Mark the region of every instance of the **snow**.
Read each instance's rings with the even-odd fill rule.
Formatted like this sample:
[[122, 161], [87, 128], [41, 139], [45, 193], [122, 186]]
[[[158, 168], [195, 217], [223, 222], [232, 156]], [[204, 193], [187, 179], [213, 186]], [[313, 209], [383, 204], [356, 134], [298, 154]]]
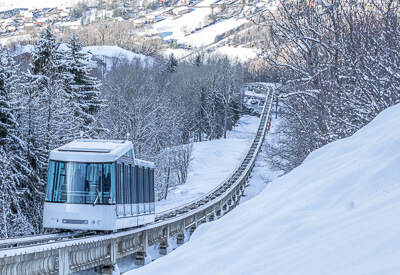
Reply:
[[249, 48], [237, 47], [224, 46], [219, 48], [216, 51], [216, 53], [225, 55], [229, 56], [232, 60], [242, 62], [246, 62], [249, 60], [257, 58], [258, 54], [260, 51], [256, 49]]
[[254, 116], [243, 116], [240, 120], [237, 127], [232, 131], [227, 133], [227, 140], [223, 139], [194, 143], [193, 148], [193, 157], [190, 163], [187, 183], [183, 185], [178, 186], [168, 194], [167, 199], [156, 203], [156, 212], [162, 212], [167, 210], [189, 202], [209, 192], [223, 182], [233, 171], [240, 163], [246, 154], [258, 128], [259, 122], [259, 118]]
[[[237, 19], [231, 18], [224, 20], [220, 20], [213, 24], [207, 27], [185, 37], [172, 36], [171, 38], [179, 39], [179, 43], [189, 44], [198, 47], [207, 46], [214, 43], [216, 36], [221, 35], [230, 30], [233, 30], [243, 25], [248, 22], [246, 19]], [[166, 37], [165, 39], [170, 37]]]
[[193, 234], [190, 241], [167, 255], [148, 265], [125, 274], [284, 274], [398, 274], [400, 267], [400, 219], [400, 129], [397, 124], [400, 113], [400, 104], [384, 111], [374, 120], [351, 137], [331, 143], [314, 152], [296, 169], [272, 182], [256, 197], [242, 204], [227, 215], [216, 221], [202, 225]]
[[[29, 0], [0, 0], [0, 11], [4, 11], [19, 8], [23, 8], [34, 9], [58, 7], [71, 7], [78, 3], [79, 2], [81, 2], [81, 0], [33, 0], [35, 1]], [[92, 0], [87, 1], [85, 2], [90, 4], [96, 2]]]
[[135, 53], [131, 51], [127, 50], [124, 49], [117, 46], [88, 46], [83, 48], [83, 50], [92, 54], [93, 55], [97, 56], [101, 56], [109, 58], [115, 58], [113, 57], [122, 58], [126, 58], [130, 61], [132, 61], [138, 59], [142, 61], [143, 63], [150, 62], [151, 62], [152, 58], [150, 58], [144, 55]]
[[[211, 9], [203, 8], [199, 8], [193, 10], [193, 11], [183, 15], [177, 19], [173, 18], [168, 18], [153, 25], [160, 33], [160, 36], [164, 38], [168, 36], [175, 39], [184, 37], [184, 34], [181, 30], [183, 26], [186, 26], [188, 30], [193, 30], [203, 25], [204, 20], [207, 16], [211, 14]], [[208, 6], [211, 4], [216, 2], [218, 0], [206, 0], [199, 3], [198, 5], [204, 6]]]
[[[169, 40], [173, 39], [178, 41], [178, 42], [200, 47], [214, 43], [215, 37], [225, 32], [236, 28], [244, 24], [249, 21], [242, 19], [236, 19], [232, 18], [224, 20], [220, 20], [215, 23], [204, 28], [202, 28], [208, 24], [207, 16], [211, 15], [211, 8], [204, 8], [218, 1], [216, 0], [206, 0], [199, 3], [195, 6], [199, 6], [203, 8], [194, 8], [192, 11], [177, 18], [169, 18], [154, 24], [154, 28], [158, 30], [161, 37], [165, 40]], [[187, 35], [185, 37], [185, 31]]]
[[[88, 53], [92, 56], [94, 56], [98, 58], [102, 58], [106, 65], [108, 70], [110, 69], [113, 63], [113, 58], [123, 59], [125, 58], [130, 61], [139, 60], [143, 65], [147, 65], [147, 64], [151, 66], [153, 63], [153, 58], [146, 56], [142, 54], [138, 54], [128, 50], [126, 50], [117, 46], [86, 46], [88, 47], [83, 47], [83, 51]], [[26, 45], [24, 46], [17, 46], [14, 50], [13, 55], [19, 55], [25, 53], [31, 53], [34, 49], [34, 45]], [[61, 50], [66, 50], [68, 49], [66, 44], [61, 44], [60, 47]], [[94, 63], [93, 66], [97, 66]]]

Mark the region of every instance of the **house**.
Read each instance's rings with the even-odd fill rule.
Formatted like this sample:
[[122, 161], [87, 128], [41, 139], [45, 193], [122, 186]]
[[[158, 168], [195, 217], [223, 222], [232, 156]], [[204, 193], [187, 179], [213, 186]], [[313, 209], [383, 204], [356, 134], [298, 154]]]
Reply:
[[28, 32], [33, 30], [34, 28], [34, 23], [25, 23], [24, 26], [25, 31], [27, 31]]
[[173, 15], [176, 16], [180, 16], [184, 14], [188, 13], [193, 9], [188, 8], [190, 7], [184, 6], [183, 6], [173, 9]]
[[132, 24], [136, 27], [143, 27], [145, 23], [146, 23], [144, 19], [140, 18], [138, 19], [136, 19], [132, 20]]
[[34, 16], [32, 11], [26, 10], [24, 12], [23, 10], [20, 14], [20, 16], [26, 19], [32, 19]]
[[146, 23], [151, 23], [149, 24], [155, 23], [155, 18], [156, 20], [155, 15], [146, 15], [145, 17]]
[[35, 25], [38, 26], [44, 26], [46, 24], [47, 20], [47, 18], [39, 18], [38, 20], [37, 18]]

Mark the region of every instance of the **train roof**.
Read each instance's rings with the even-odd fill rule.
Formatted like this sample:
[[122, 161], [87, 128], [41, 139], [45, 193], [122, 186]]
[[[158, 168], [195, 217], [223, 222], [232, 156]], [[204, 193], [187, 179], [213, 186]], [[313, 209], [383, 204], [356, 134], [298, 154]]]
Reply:
[[155, 166], [153, 162], [146, 161], [135, 158], [135, 165], [142, 166], [142, 167], [155, 168]]
[[115, 161], [131, 150], [132, 150], [132, 157], [133, 155], [133, 147], [132, 142], [124, 140], [112, 140], [90, 139], [78, 139], [56, 149], [51, 151], [50, 156], [51, 160], [65, 161], [88, 162], [111, 162]]

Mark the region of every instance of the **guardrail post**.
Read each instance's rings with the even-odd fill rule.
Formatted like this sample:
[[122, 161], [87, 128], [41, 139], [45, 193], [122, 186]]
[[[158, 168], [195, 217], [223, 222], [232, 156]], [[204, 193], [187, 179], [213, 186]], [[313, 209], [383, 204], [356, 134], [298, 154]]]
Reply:
[[59, 275], [67, 275], [70, 273], [69, 258], [69, 247], [67, 246], [59, 249], [58, 266], [59, 271]]

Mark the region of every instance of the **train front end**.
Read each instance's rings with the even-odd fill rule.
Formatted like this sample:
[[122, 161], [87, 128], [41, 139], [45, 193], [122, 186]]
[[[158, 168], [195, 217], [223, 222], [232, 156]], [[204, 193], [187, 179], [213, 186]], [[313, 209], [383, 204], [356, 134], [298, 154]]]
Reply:
[[140, 212], [140, 206], [144, 201], [139, 190], [151, 190], [154, 205], [154, 164], [152, 172], [148, 169], [147, 178], [134, 181], [139, 175], [134, 173], [136, 169], [132, 143], [128, 141], [90, 140], [77, 140], [52, 151], [50, 155], [48, 178], [43, 217], [43, 227], [48, 228], [72, 230], [99, 231], [115, 231], [122, 228], [127, 228], [154, 221], [154, 206], [152, 211]]

